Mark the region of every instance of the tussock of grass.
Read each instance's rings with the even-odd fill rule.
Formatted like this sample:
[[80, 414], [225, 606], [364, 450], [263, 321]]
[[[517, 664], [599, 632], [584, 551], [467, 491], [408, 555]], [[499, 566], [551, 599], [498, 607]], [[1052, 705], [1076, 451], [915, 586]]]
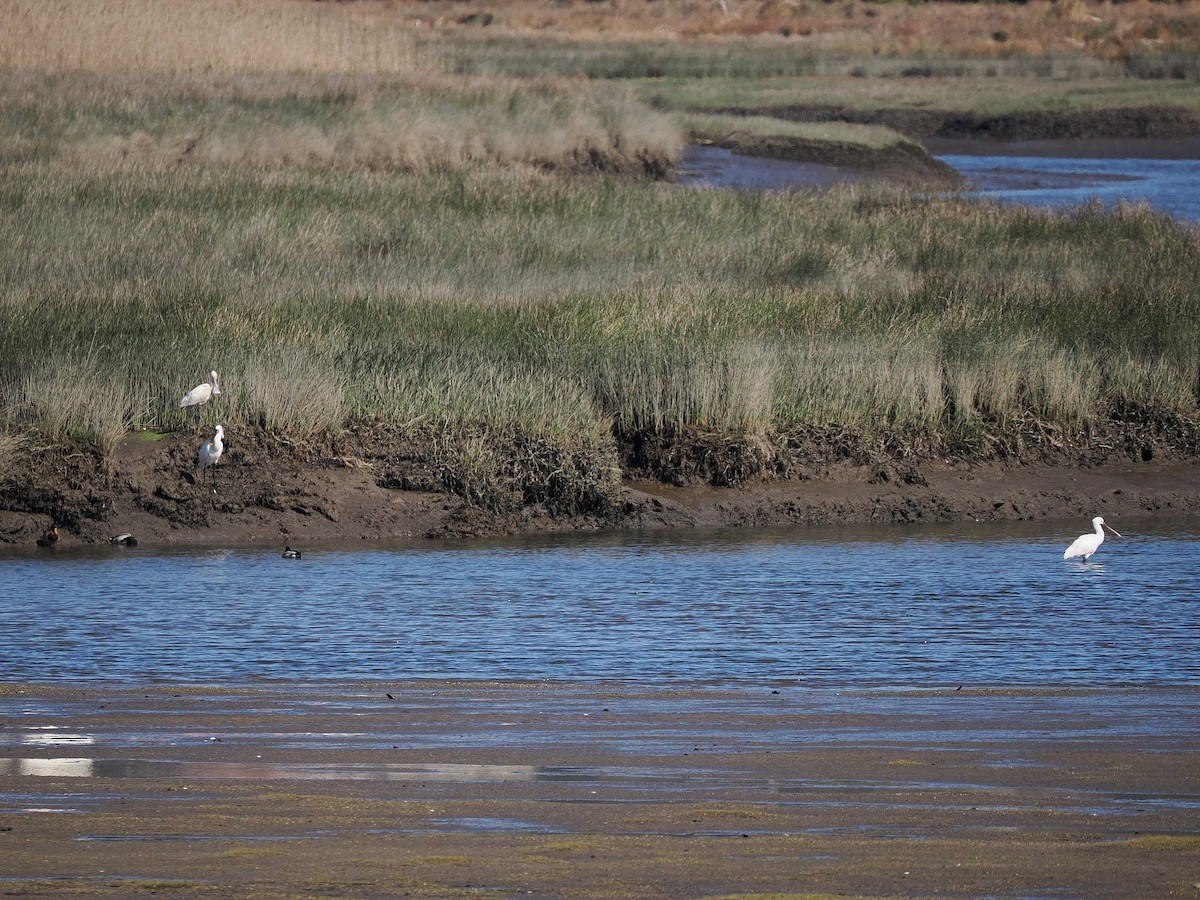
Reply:
[[0, 431], [0, 482], [4, 482], [16, 468], [18, 458], [17, 455], [22, 443], [20, 436], [6, 431]]
[[190, 74], [149, 78], [141, 75], [36, 77], [17, 75], [0, 78], [0, 159], [58, 159], [72, 167], [169, 169], [206, 163], [258, 167], [331, 167], [421, 171], [479, 166], [595, 167], [663, 169], [678, 153], [683, 139], [670, 118], [639, 103], [628, 89], [617, 86], [590, 86], [551, 81], [471, 80], [431, 76], [379, 77]]
[[13, 412], [18, 419], [40, 428], [50, 434], [96, 445], [107, 453], [146, 415], [148, 405], [138, 386], [105, 369], [94, 360], [57, 357], [49, 359], [45, 365], [28, 373], [6, 392], [14, 395]]
[[232, 398], [222, 394], [223, 415], [250, 422], [273, 432], [302, 436], [335, 430], [345, 422], [349, 411], [347, 395], [347, 374], [336, 366], [334, 353], [324, 348], [290, 349], [276, 345], [258, 353], [251, 353], [226, 365], [226, 369], [237, 388]]
[[620, 485], [620, 469], [611, 440], [568, 435], [542, 436], [525, 433], [520, 427], [473, 427], [467, 422], [435, 432], [425, 458], [442, 489], [465, 498], [473, 505], [504, 516], [524, 507], [540, 508], [551, 516], [607, 512], [617, 503]]

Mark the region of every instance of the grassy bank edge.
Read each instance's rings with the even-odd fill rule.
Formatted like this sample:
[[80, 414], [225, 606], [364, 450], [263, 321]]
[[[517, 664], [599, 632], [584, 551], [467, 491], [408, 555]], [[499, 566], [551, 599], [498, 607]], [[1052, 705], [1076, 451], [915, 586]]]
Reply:
[[962, 186], [963, 180], [952, 167], [936, 159], [921, 145], [889, 127], [841, 122], [794, 122], [777, 117], [727, 112], [720, 114], [686, 114], [681, 121], [693, 143], [720, 147], [742, 155], [820, 164], [856, 170], [888, 178], [892, 184], [933, 189], [948, 189]]
[[[158, 517], [169, 528], [206, 529], [225, 515], [256, 509], [265, 515], [296, 510], [337, 520], [336, 508], [320, 492], [286, 486], [281, 473], [309, 474], [338, 469], [365, 470], [377, 488], [451, 498], [459, 505], [432, 537], [462, 537], [520, 532], [532, 518], [564, 528], [628, 527], [631, 511], [622, 488], [630, 480], [679, 487], [750, 488], [775, 484], [819, 483], [848, 467], [877, 489], [925, 487], [934, 470], [1000, 464], [1016, 472], [1027, 467], [1075, 471], [1195, 462], [1200, 458], [1200, 417], [1127, 406], [1108, 410], [1106, 416], [1071, 432], [1030, 417], [966, 440], [952, 435], [901, 430], [869, 434], [844, 425], [804, 426], [750, 433], [694, 428], [614, 432], [610, 441], [555, 441], [513, 429], [454, 428], [360, 420], [304, 439], [290, 439], [256, 427], [231, 431], [219, 490], [213, 494], [195, 478], [195, 447], [205, 434], [196, 428], [147, 441], [133, 434], [109, 455], [91, 446], [31, 434], [9, 435], [9, 469], [0, 478], [0, 510], [46, 520], [72, 535], [96, 535], [122, 505]], [[131, 482], [124, 461], [136, 457], [154, 459], [152, 479]]]

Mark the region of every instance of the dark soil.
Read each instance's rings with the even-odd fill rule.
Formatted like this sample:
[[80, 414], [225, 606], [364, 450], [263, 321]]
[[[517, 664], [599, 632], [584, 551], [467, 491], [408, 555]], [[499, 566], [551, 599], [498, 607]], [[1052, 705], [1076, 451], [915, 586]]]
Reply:
[[1132, 138], [1176, 138], [1200, 135], [1200, 115], [1189, 110], [1168, 106], [1124, 107], [1087, 110], [1029, 111], [992, 116], [966, 111], [889, 108], [868, 110], [825, 104], [799, 104], [723, 111], [728, 113], [771, 116], [797, 122], [823, 122], [836, 121], [887, 126], [914, 139], [936, 138], [982, 138], [1004, 141], [1051, 139]]
[[1161, 509], [1200, 514], [1200, 422], [1163, 413], [1115, 409], [1099, 424], [1071, 435], [1031, 419], [971, 438], [921, 435], [864, 435], [839, 426], [750, 435], [650, 430], [617, 435], [613, 450], [577, 451], [511, 436], [490, 444], [493, 468], [474, 473], [457, 469], [453, 435], [402, 431], [381, 423], [359, 423], [334, 436], [296, 443], [253, 429], [230, 429], [215, 488], [197, 481], [193, 459], [205, 435], [196, 429], [151, 440], [131, 435], [107, 460], [95, 449], [73, 446], [29, 447], [0, 488], [0, 542], [30, 545], [52, 524], [62, 531], [61, 545], [103, 542], [116, 533], [132, 532], [141, 544], [301, 544], [312, 541], [471, 536], [576, 530], [1018, 519], [1133, 515]]

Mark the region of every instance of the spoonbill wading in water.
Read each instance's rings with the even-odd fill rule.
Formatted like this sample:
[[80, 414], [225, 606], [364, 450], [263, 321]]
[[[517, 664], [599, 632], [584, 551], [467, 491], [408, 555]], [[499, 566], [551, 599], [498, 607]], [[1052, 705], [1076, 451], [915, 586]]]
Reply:
[[208, 402], [215, 396], [221, 393], [217, 371], [210, 371], [210, 381], [199, 385], [186, 393], [181, 400], [180, 408], [185, 409], [193, 406], [198, 407]]
[[216, 425], [214, 437], [202, 444], [199, 449], [198, 462], [201, 472], [201, 482], [203, 483], [204, 476], [209, 467], [212, 467], [213, 492], [216, 493], [216, 465], [222, 455], [224, 448], [223, 442], [224, 432], [223, 426]]
[[1104, 532], [1106, 528], [1116, 537], [1122, 537], [1117, 531], [1106, 524], [1102, 517], [1094, 517], [1092, 521], [1094, 533], [1082, 535], [1076, 539], [1064, 553], [1063, 558], [1068, 559], [1080, 556], [1086, 562], [1097, 550], [1104, 541], [1105, 537]]

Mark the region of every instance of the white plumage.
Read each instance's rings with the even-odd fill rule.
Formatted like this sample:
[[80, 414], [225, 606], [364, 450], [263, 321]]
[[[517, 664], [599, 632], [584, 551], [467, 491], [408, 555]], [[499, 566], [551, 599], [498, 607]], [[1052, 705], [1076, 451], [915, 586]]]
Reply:
[[181, 401], [180, 408], [184, 409], [189, 407], [202, 405], [210, 401], [212, 397], [221, 393], [217, 371], [210, 371], [210, 381], [197, 386], [185, 394]]
[[1062, 558], [1069, 559], [1080, 556], [1086, 562], [1097, 550], [1104, 541], [1104, 529], [1107, 528], [1114, 536], [1121, 537], [1117, 531], [1106, 524], [1102, 517], [1094, 517], [1092, 521], [1094, 533], [1084, 534], [1077, 538], [1067, 549]]
[[199, 449], [198, 462], [201, 472], [201, 480], [203, 480], [205, 473], [210, 466], [214, 467], [212, 475], [215, 491], [216, 479], [216, 471], [215, 467], [222, 455], [224, 448], [223, 442], [224, 432], [223, 426], [217, 425], [215, 429], [214, 437], [203, 443]]

